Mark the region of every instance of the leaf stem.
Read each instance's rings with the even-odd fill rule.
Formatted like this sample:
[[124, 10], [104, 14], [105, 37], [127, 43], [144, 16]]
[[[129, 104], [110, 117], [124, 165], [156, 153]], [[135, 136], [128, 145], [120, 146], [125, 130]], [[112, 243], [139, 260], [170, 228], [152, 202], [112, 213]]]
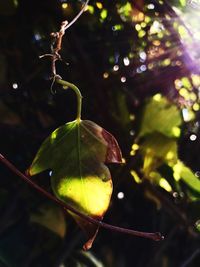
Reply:
[[77, 86], [76, 86], [73, 84], [59, 78], [56, 78], [56, 82], [62, 85], [64, 89], [70, 88], [76, 93], [77, 99], [77, 121], [80, 121], [81, 119], [82, 102], [82, 96], [80, 91]]
[[72, 212], [81, 218], [89, 222], [98, 226], [112, 231], [119, 232], [130, 235], [135, 236], [146, 238], [156, 241], [160, 241], [164, 239], [164, 237], [158, 232], [154, 233], [142, 232], [133, 230], [111, 225], [95, 219], [91, 217], [80, 212], [71, 206], [62, 202], [44, 189], [31, 180], [28, 176], [24, 174], [20, 171], [8, 160], [1, 154], [0, 155], [0, 162], [1, 162], [6, 166], [14, 173], [34, 188], [40, 193], [60, 206], [66, 210], [68, 210]]

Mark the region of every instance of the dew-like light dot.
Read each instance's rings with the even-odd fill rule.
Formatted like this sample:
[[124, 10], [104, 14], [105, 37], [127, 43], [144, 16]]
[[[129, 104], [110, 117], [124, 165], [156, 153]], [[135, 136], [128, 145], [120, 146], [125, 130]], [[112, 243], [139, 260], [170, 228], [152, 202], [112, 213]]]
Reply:
[[190, 140], [193, 141], [194, 141], [198, 138], [197, 137], [195, 134], [191, 134], [190, 136]]
[[34, 36], [34, 37], [36, 41], [40, 41], [42, 38], [42, 37], [39, 33], [35, 33]]
[[142, 71], [146, 71], [147, 68], [146, 65], [141, 65], [140, 70]]
[[119, 70], [119, 66], [118, 65], [114, 65], [113, 68], [114, 71], [118, 71]]
[[124, 77], [121, 77], [121, 82], [124, 83], [126, 82], [126, 77], [122, 76]]
[[119, 199], [123, 199], [124, 197], [124, 193], [123, 192], [119, 192], [117, 195], [118, 200]]
[[177, 198], [178, 197], [178, 193], [176, 192], [174, 192], [173, 195], [174, 198]]
[[154, 4], [150, 3], [151, 4], [148, 4], [147, 8], [151, 10], [155, 8]]
[[142, 72], [139, 66], [136, 70], [137, 73], [141, 73]]
[[103, 78], [106, 79], [109, 77], [109, 73], [107, 72], [106, 71], [103, 75]]
[[146, 54], [143, 50], [142, 53], [141, 51], [139, 55], [142, 60], [146, 60], [147, 55]]
[[182, 113], [184, 121], [186, 122], [190, 120], [190, 117], [189, 112], [187, 108], [183, 108], [185, 109], [182, 109]]
[[130, 61], [128, 57], [125, 57], [123, 60], [125, 66], [128, 66], [130, 63]]
[[200, 220], [198, 220], [195, 222], [195, 226], [199, 232], [200, 230]]
[[69, 6], [68, 5], [67, 3], [63, 3], [62, 6], [63, 9], [65, 9]]
[[135, 131], [134, 130], [130, 130], [129, 134], [132, 136], [134, 136], [135, 135]]
[[200, 177], [200, 171], [196, 171], [195, 174], [196, 177]]
[[18, 84], [17, 83], [13, 83], [12, 85], [13, 89], [18, 89]]

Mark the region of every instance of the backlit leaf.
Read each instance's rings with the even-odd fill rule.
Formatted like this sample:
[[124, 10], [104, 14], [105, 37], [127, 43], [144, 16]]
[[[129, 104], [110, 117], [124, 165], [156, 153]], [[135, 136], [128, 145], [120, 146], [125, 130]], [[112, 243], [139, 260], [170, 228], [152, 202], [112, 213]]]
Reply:
[[[40, 148], [29, 170], [30, 175], [34, 175], [48, 169], [52, 169], [51, 184], [54, 192], [57, 197], [83, 213], [97, 219], [102, 220], [104, 214], [108, 208], [112, 191], [112, 182], [109, 170], [104, 163], [122, 163], [121, 152], [115, 138], [105, 130], [93, 122], [86, 120], [75, 120], [64, 125], [55, 130], [44, 142]], [[99, 228], [72, 214], [75, 219], [80, 226], [87, 234], [89, 239], [83, 248], [88, 249], [91, 247]]]
[[190, 188], [199, 193], [200, 193], [200, 181], [195, 175], [189, 167], [185, 166], [183, 162], [179, 161], [178, 161], [176, 165], [173, 167], [174, 173], [174, 177], [177, 179], [182, 179]]
[[143, 171], [146, 177], [151, 172], [155, 170], [161, 165], [165, 163], [171, 166], [172, 165], [176, 164], [178, 158], [177, 155], [177, 144], [175, 139], [174, 138], [170, 138], [164, 135], [157, 132], [154, 133], [149, 135], [148, 134], [148, 139], [147, 137], [140, 147], [142, 149], [140, 150], [143, 155], [144, 158]]
[[180, 129], [178, 127], [182, 124], [182, 120], [180, 112], [176, 106], [168, 101], [167, 99], [159, 94], [157, 94], [152, 98], [148, 101], [144, 108], [143, 113], [140, 131], [139, 136], [144, 136], [153, 132], [158, 132], [169, 137], [179, 137], [180, 133]]

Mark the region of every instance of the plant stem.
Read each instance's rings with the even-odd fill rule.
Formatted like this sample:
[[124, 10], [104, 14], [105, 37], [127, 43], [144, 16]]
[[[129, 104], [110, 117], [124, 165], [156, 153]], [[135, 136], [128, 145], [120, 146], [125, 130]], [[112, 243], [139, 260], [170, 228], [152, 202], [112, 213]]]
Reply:
[[83, 6], [81, 10], [80, 11], [72, 21], [66, 25], [65, 30], [72, 26], [78, 19], [86, 9], [87, 5], [88, 7], [89, 0], [86, 0], [86, 1]]
[[60, 206], [66, 210], [68, 210], [72, 212], [81, 218], [88, 222], [96, 225], [103, 228], [113, 231], [140, 237], [151, 239], [155, 241], [160, 241], [164, 239], [164, 238], [159, 232], [153, 233], [142, 232], [133, 230], [111, 225], [95, 219], [91, 217], [80, 212], [71, 206], [67, 204], [64, 203], [52, 195], [44, 189], [31, 180], [28, 176], [19, 171], [16, 167], [1, 154], [0, 155], [0, 161], [6, 166], [14, 173], [34, 188], [40, 193], [45, 196], [49, 199], [53, 201]]
[[76, 93], [77, 99], [77, 121], [80, 121], [81, 119], [82, 102], [82, 96], [80, 91], [77, 86], [76, 86], [73, 84], [63, 80], [59, 78], [56, 78], [56, 82], [62, 85], [64, 89], [70, 88]]

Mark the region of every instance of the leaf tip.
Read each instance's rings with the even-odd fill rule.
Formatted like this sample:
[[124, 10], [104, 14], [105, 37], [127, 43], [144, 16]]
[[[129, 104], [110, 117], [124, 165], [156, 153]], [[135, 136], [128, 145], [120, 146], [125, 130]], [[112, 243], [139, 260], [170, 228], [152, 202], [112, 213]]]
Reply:
[[93, 242], [93, 240], [91, 240], [87, 241], [83, 246], [83, 250], [85, 251], [89, 251], [87, 250], [91, 249]]
[[106, 162], [109, 163], [123, 163], [123, 160], [121, 151], [117, 141], [110, 133], [103, 129], [102, 130], [102, 135], [105, 140], [107, 143], [107, 149]]

